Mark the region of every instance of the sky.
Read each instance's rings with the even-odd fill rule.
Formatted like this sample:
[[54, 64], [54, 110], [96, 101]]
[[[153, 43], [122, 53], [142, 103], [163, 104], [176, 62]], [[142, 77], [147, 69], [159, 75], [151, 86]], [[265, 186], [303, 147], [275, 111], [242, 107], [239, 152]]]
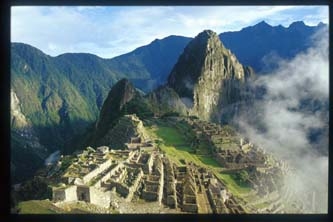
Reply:
[[293, 21], [303, 21], [308, 25], [313, 26], [321, 22], [328, 24], [329, 19], [328, 6], [292, 6], [287, 6], [12, 6], [11, 11], [11, 42], [22, 42], [38, 48], [48, 55], [54, 56], [70, 52], [82, 52], [95, 54], [103, 58], [111, 58], [132, 51], [136, 48], [148, 44], [156, 39], [161, 39], [170, 35], [176, 35], [194, 37], [203, 30], [210, 29], [218, 33], [229, 31], [238, 31], [245, 27], [254, 25], [264, 20], [272, 26], [281, 25], [287, 28]]

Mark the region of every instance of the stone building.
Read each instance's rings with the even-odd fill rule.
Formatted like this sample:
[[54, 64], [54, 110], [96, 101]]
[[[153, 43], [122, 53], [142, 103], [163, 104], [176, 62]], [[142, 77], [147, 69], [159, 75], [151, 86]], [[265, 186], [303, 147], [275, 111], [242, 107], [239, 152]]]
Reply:
[[111, 195], [107, 195], [107, 193], [93, 187], [86, 186], [84, 185], [80, 186], [76, 185], [74, 185], [64, 188], [53, 188], [53, 201], [57, 202], [62, 201], [83, 201], [97, 205], [102, 207], [106, 207], [106, 208], [110, 206], [111, 198], [110, 200]]

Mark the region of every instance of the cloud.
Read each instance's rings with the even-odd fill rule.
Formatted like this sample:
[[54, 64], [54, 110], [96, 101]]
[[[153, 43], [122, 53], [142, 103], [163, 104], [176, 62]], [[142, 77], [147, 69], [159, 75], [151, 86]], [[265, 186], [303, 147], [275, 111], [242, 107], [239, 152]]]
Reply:
[[[247, 112], [237, 117], [234, 121], [253, 142], [284, 160], [288, 162], [292, 170], [285, 178], [286, 189], [292, 190], [293, 196], [291, 199], [302, 205], [304, 212], [327, 213], [328, 181], [328, 100], [329, 87], [328, 82], [329, 75], [328, 42], [328, 31], [321, 30], [313, 37], [314, 45], [305, 52], [298, 55], [293, 59], [289, 61], [278, 61], [278, 68], [270, 74], [264, 76], [260, 76], [254, 83], [255, 87], [265, 88], [266, 92], [261, 100], [255, 101], [252, 107], [247, 107]], [[321, 134], [316, 141], [309, 136], [313, 130], [317, 130]]]
[[179, 35], [193, 37], [205, 29], [211, 29], [219, 33], [227, 31], [235, 31], [263, 20], [269, 21], [271, 25], [281, 24], [288, 26], [292, 21], [303, 20], [307, 23], [316, 23], [320, 21], [328, 23], [328, 7], [322, 6], [206, 6], [80, 6], [76, 7], [72, 6], [61, 7], [53, 6], [13, 6], [11, 12], [11, 40], [30, 44], [53, 56], [68, 52], [86, 52], [96, 54], [102, 57], [108, 58], [129, 52], [140, 46], [148, 44], [157, 38], [161, 39], [170, 35]]

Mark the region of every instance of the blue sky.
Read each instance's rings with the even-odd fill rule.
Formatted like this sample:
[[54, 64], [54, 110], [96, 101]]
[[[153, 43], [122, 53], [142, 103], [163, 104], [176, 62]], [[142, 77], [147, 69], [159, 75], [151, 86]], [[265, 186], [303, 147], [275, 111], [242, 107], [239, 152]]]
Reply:
[[104, 58], [109, 58], [129, 52], [140, 46], [148, 44], [156, 38], [160, 39], [172, 35], [177, 35], [193, 37], [205, 29], [210, 29], [218, 33], [229, 31], [238, 31], [245, 27], [254, 25], [263, 20], [274, 26], [280, 24], [287, 27], [294, 21], [303, 21], [308, 25], [316, 25], [320, 22], [329, 23], [328, 6], [287, 6], [183, 6], [105, 6], [65, 6], [61, 7], [55, 6], [12, 6], [11, 11], [11, 41], [27, 43], [40, 49], [47, 54], [54, 56], [68, 52], [83, 52], [95, 54]]

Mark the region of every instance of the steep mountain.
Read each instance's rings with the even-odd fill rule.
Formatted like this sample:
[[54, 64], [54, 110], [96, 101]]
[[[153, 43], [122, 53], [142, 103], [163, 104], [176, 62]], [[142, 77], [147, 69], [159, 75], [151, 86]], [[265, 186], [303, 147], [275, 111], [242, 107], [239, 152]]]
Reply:
[[[110, 91], [103, 105], [98, 119], [96, 123], [95, 129], [91, 132], [87, 141], [87, 145], [111, 145], [112, 147], [116, 144], [122, 144], [124, 141], [118, 143], [114, 143], [114, 141], [110, 141], [116, 139], [113, 135], [116, 133], [121, 134], [123, 128], [119, 126], [119, 119], [128, 114], [136, 114], [140, 117], [152, 116], [153, 114], [148, 103], [141, 93], [137, 90], [130, 81], [126, 79], [122, 79], [115, 84]], [[128, 133], [126, 129], [123, 133], [127, 135]], [[125, 119], [120, 123], [126, 122], [126, 117]], [[117, 140], [118, 139], [123, 136], [118, 135]], [[130, 133], [129, 135], [134, 135], [134, 133]], [[114, 131], [114, 128], [119, 129]]]
[[320, 23], [316, 26], [306, 26], [303, 21], [294, 22], [287, 28], [280, 25], [276, 26], [272, 26], [263, 21], [255, 25], [241, 29], [243, 30], [232, 32], [221, 33], [219, 36], [224, 45], [234, 53], [242, 64], [252, 66], [257, 73], [268, 72], [276, 66], [274, 62], [279, 58], [286, 59], [292, 58], [300, 52], [304, 51], [313, 44], [313, 35], [321, 29], [328, 29], [327, 25]]
[[236, 57], [227, 49], [223, 45], [215, 32], [209, 30], [205, 30], [196, 36], [187, 46], [174, 67], [168, 79], [167, 85], [175, 91], [186, 106], [190, 115], [194, 115], [204, 120], [217, 122], [221, 122], [222, 113], [225, 107], [238, 102], [242, 100], [245, 94], [246, 83], [254, 73], [250, 67], [246, 67], [239, 63]]
[[111, 59], [107, 61], [110, 69], [119, 74], [126, 73], [128, 79], [130, 79], [136, 87], [146, 92], [150, 92], [157, 87], [165, 83], [169, 73], [172, 68], [185, 47], [191, 39], [186, 37], [172, 35], [160, 40], [156, 39], [149, 44], [138, 48], [131, 52]]
[[[22, 113], [31, 123], [40, 139], [42, 144], [46, 145], [50, 149], [59, 149], [59, 146], [63, 146], [73, 135], [80, 132], [91, 122], [95, 120], [99, 109], [99, 100], [103, 100], [103, 94], [106, 94], [108, 90], [116, 79], [111, 73], [103, 70], [99, 63], [98, 57], [87, 55], [64, 55], [57, 57], [50, 57], [39, 50], [28, 45], [13, 42], [11, 50], [11, 87], [20, 101]], [[99, 72], [99, 76], [94, 74]], [[11, 126], [15, 129], [15, 125]]]
[[106, 99], [101, 110], [99, 118], [96, 124], [97, 134], [104, 134], [114, 123], [122, 114], [121, 110], [122, 111], [125, 105], [135, 97], [140, 97], [139, 93], [130, 82], [126, 79], [122, 79], [113, 86]]
[[67, 53], [58, 56], [54, 58], [54, 63], [62, 74], [76, 87], [77, 87], [81, 94], [91, 102], [92, 106], [90, 107], [92, 112], [96, 115], [102, 107], [103, 102], [107, 95], [107, 94], [111, 87], [116, 81], [125, 76], [123, 73], [116, 73], [108, 67], [108, 66], [105, 62], [105, 60], [95, 55], [84, 53]]

